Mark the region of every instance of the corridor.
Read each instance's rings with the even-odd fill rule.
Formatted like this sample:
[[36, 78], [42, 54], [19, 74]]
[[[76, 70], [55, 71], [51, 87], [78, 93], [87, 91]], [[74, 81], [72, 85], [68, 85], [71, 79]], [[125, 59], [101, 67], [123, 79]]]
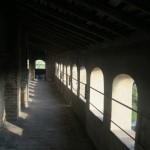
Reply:
[[29, 92], [30, 90], [29, 99], [29, 108], [21, 112], [19, 119], [15, 122], [4, 122], [3, 128], [1, 129], [0, 140], [0, 150], [95, 150], [95, 148], [88, 137], [74, 112], [71, 110], [70, 105], [66, 104], [63, 100], [61, 96], [58, 92], [55, 86], [52, 82], [42, 81], [31, 81], [29, 84]]

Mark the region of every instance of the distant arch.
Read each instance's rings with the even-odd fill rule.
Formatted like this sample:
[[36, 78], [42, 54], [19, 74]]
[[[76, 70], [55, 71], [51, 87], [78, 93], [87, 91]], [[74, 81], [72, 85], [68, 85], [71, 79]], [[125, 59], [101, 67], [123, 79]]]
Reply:
[[46, 65], [45, 66], [45, 61], [41, 60], [36, 60], [35, 63], [35, 69], [45, 69]]
[[64, 70], [63, 75], [64, 73], [63, 78], [63, 82], [66, 86], [66, 65], [62, 66], [64, 67]]
[[77, 67], [75, 63], [72, 67], [72, 90], [75, 95], [77, 95], [78, 83], [77, 78], [78, 74], [77, 73]]
[[55, 74], [58, 78], [59, 74], [58, 76], [59, 72], [58, 63], [56, 61], [55, 66]]
[[60, 79], [62, 83], [63, 81], [63, 64], [61, 62], [60, 69]]
[[79, 96], [84, 102], [86, 100], [85, 97], [86, 82], [88, 81], [86, 81], [87, 79], [86, 74], [86, 70], [84, 66], [83, 65], [80, 69], [80, 96]]
[[70, 65], [67, 65], [67, 86], [70, 90], [71, 88], [71, 76]]
[[45, 80], [45, 73], [46, 65], [45, 61], [41, 60], [35, 60], [35, 79]]

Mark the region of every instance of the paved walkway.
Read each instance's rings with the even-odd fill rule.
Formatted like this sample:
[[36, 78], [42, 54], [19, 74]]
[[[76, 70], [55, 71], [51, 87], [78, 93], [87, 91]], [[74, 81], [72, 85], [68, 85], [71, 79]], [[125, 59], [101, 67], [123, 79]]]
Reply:
[[20, 119], [16, 122], [5, 122], [4, 127], [0, 129], [0, 150], [95, 150], [95, 149], [88, 137], [84, 129], [79, 122], [77, 117], [71, 109], [70, 106], [65, 103], [62, 99], [60, 95], [53, 84], [45, 81], [30, 82], [30, 97], [29, 108], [21, 112]]

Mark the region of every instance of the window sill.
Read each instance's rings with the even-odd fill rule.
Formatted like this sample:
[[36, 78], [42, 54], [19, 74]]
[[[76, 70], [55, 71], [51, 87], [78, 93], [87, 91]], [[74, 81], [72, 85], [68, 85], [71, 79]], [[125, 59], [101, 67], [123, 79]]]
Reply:
[[124, 130], [129, 134], [128, 136], [126, 133], [120, 130], [111, 130], [118, 139], [127, 146], [130, 150], [134, 150], [135, 144], [135, 140], [133, 139], [129, 136], [130, 134], [134, 139], [135, 135], [135, 132], [132, 130]]

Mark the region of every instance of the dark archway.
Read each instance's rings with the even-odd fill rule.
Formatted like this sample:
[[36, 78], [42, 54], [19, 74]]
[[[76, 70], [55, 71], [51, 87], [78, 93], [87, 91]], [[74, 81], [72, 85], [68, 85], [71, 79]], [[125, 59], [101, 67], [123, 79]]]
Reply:
[[45, 74], [46, 70], [45, 72], [46, 65], [44, 61], [42, 60], [36, 60], [35, 63], [35, 79], [41, 80], [45, 80]]

